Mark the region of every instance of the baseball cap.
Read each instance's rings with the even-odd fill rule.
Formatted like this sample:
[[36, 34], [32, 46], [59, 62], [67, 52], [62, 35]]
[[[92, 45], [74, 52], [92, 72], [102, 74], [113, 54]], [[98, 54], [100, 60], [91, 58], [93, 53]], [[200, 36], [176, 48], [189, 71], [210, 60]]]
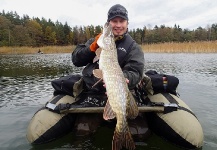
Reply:
[[108, 19], [107, 20], [108, 22], [112, 19], [116, 17], [120, 17], [126, 20], [128, 20], [128, 12], [125, 7], [119, 4], [117, 4], [113, 6], [109, 9], [108, 14]]

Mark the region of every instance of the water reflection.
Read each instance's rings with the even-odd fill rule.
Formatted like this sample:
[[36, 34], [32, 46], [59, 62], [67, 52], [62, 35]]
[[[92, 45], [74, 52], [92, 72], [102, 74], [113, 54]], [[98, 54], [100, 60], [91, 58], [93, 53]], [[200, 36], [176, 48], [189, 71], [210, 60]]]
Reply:
[[26, 106], [41, 103], [40, 99], [45, 98], [52, 96], [53, 90], [50, 83], [52, 79], [58, 78], [65, 75], [73, 73], [80, 73], [81, 68], [73, 67], [70, 59], [70, 54], [48, 54], [46, 55], [4, 55], [0, 56], [1, 61], [0, 64], [0, 97], [1, 95], [0, 107], [7, 107]]
[[165, 73], [174, 75], [178, 77], [184, 81], [197, 82], [201, 82], [199, 83], [209, 85], [211, 84], [216, 87], [217, 85], [217, 54], [145, 54], [145, 70], [149, 70], [151, 69], [155, 70], [160, 73]]
[[47, 54], [45, 55], [10, 55], [0, 56], [1, 61], [0, 64], [0, 69], [1, 71], [0, 76], [12, 77], [27, 76], [55, 76], [63, 74], [74, 73], [79, 73], [81, 69], [73, 67], [72, 63], [71, 62], [70, 54], [57, 54], [59, 55], [53, 54]]

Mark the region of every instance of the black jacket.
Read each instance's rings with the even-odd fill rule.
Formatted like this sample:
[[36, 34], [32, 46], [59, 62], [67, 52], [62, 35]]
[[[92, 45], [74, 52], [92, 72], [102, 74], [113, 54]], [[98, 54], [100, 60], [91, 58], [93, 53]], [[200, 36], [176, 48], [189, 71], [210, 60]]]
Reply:
[[[128, 86], [130, 90], [134, 88], [139, 82], [142, 78], [144, 69], [144, 54], [141, 49], [139, 45], [134, 41], [132, 39], [130, 35], [129, 34], [125, 34], [124, 38], [121, 39], [116, 41], [116, 46], [118, 50], [118, 60], [121, 67], [126, 78], [130, 80]], [[83, 71], [82, 73], [84, 78], [84, 80], [88, 88], [91, 89], [91, 87], [98, 79], [93, 76], [92, 71], [96, 68], [98, 68], [98, 63], [93, 63], [93, 60], [95, 56], [96, 56], [94, 52], [91, 52], [89, 47], [94, 40], [94, 38], [93, 38], [89, 40], [84, 44], [82, 44], [78, 45], [72, 53], [72, 61], [74, 65], [78, 67], [85, 66], [86, 66]], [[105, 87], [102, 87], [102, 83], [97, 85], [94, 89], [94, 90], [99, 91], [105, 91]], [[128, 50], [126, 50], [120, 46], [125, 46], [128, 45]], [[130, 45], [129, 41], [132, 41]]]

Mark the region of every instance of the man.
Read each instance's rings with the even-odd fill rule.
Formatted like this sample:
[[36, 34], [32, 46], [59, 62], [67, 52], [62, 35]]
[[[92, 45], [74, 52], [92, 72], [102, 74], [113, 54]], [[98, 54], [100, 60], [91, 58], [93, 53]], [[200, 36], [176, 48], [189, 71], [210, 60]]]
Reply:
[[[109, 9], [108, 14], [107, 22], [111, 23], [113, 33], [115, 37], [115, 41], [117, 49], [118, 57], [118, 62], [122, 69], [130, 90], [131, 90], [139, 83], [142, 78], [144, 67], [144, 55], [139, 46], [132, 38], [128, 33], [128, 13], [125, 7], [119, 4], [116, 4]], [[99, 80], [93, 74], [93, 70], [99, 67], [97, 62], [93, 62], [94, 57], [96, 56], [95, 52], [99, 46], [97, 45], [97, 41], [100, 36], [100, 34], [95, 37], [89, 40], [84, 44], [78, 45], [75, 49], [72, 54], [72, 61], [75, 66], [79, 67], [86, 66], [82, 72], [84, 81], [87, 89], [93, 92], [106, 92], [102, 82], [98, 84], [92, 88], [93, 85]]]
[[[99, 96], [102, 101], [107, 99], [105, 93], [106, 89], [103, 86], [103, 82], [98, 83], [94, 88], [93, 86], [99, 79], [93, 75], [93, 70], [99, 68], [98, 62], [93, 62], [96, 55], [95, 52], [99, 47], [97, 44], [97, 41], [100, 36], [100, 34], [93, 38], [89, 39], [85, 44], [79, 44], [72, 53], [72, 61], [75, 66], [80, 67], [85, 66], [82, 72], [83, 78], [82, 82], [80, 82], [80, 75], [72, 75], [64, 77], [52, 82], [52, 86], [55, 88], [54, 96], [60, 94], [72, 95], [75, 99], [79, 94], [83, 96], [87, 93], [90, 97], [92, 92], [94, 97]], [[114, 34], [118, 57], [118, 61], [121, 68], [128, 84], [129, 89], [133, 90], [140, 81], [142, 79], [144, 67], [144, 54], [139, 46], [132, 38], [128, 33], [128, 13], [125, 7], [119, 4], [116, 4], [109, 9], [108, 14], [107, 22], [111, 23], [113, 34]], [[89, 134], [94, 131], [95, 131], [102, 121], [102, 114], [77, 114], [75, 125], [76, 135], [80, 135], [80, 136]], [[144, 120], [140, 119], [140, 120], [136, 122], [141, 122]], [[84, 90], [82, 94], [79, 93]], [[83, 86], [77, 86], [81, 84]], [[73, 88], [76, 91], [72, 91]], [[139, 128], [143, 128], [142, 126]], [[138, 131], [137, 129], [134, 131]]]

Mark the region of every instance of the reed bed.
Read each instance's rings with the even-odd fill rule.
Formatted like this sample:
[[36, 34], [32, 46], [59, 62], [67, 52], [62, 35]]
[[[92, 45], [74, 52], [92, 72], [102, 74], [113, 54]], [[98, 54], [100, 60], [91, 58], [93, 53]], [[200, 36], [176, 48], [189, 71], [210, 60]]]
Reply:
[[[175, 42], [165, 43], [151, 44], [147, 44], [141, 45], [142, 48], [145, 53], [217, 53], [217, 41], [202, 41], [198, 42], [187, 42], [181, 43]], [[70, 45], [72, 46], [55, 46], [35, 47], [0, 47], [0, 54], [32, 54], [37, 53], [39, 49], [45, 54], [54, 53], [71, 53], [75, 47], [75, 46]]]
[[75, 47], [76, 46], [46, 46], [44, 47], [0, 47], [0, 54], [34, 54], [38, 53], [39, 50], [39, 48], [42, 53], [43, 51], [43, 54], [58, 53], [71, 53], [72, 51]]
[[147, 44], [141, 46], [144, 52], [147, 53], [216, 53], [217, 51], [217, 41], [202, 41], [198, 42], [190, 42], [178, 43], [173, 42], [169, 43], [149, 44], [145, 45]]

